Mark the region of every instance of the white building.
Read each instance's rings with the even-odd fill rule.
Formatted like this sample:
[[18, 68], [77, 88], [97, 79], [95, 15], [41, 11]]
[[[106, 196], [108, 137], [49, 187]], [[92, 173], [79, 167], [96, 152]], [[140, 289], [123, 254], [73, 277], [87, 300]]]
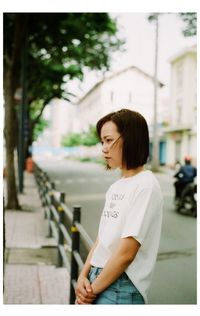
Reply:
[[65, 135], [73, 130], [76, 123], [76, 107], [72, 105], [67, 101], [60, 99], [55, 98], [51, 100], [51, 102], [47, 106], [44, 111], [44, 118], [50, 122], [49, 127], [45, 129], [43, 133], [39, 138], [36, 143], [37, 146], [43, 146], [57, 148], [61, 146], [61, 142], [63, 135]]
[[196, 129], [197, 119], [196, 115], [197, 109], [197, 53], [196, 46], [185, 49], [175, 56], [170, 59], [171, 67], [171, 94], [170, 101], [170, 126], [166, 129], [167, 151], [166, 163], [169, 165], [174, 165], [176, 161], [184, 162], [184, 156], [189, 155], [191, 156], [194, 164], [196, 164], [197, 151], [196, 148]]
[[63, 136], [72, 131], [74, 122], [75, 112], [74, 114], [75, 108], [74, 106], [73, 106], [67, 101], [60, 99], [53, 99], [50, 104], [51, 112], [50, 118], [51, 124], [50, 128], [51, 130], [51, 143], [52, 147], [60, 147], [61, 145], [61, 141]]
[[[81, 129], [86, 130], [90, 124], [95, 125], [98, 119], [112, 111], [118, 110], [122, 108], [128, 108], [140, 112], [146, 119], [149, 125], [151, 125], [153, 120], [154, 92], [154, 84], [153, 77], [137, 67], [131, 66], [110, 76], [99, 82], [83, 97], [78, 101], [78, 110], [80, 121], [80, 125]], [[158, 97], [158, 109], [159, 113], [158, 116], [160, 123], [162, 120], [162, 110], [160, 88], [162, 88], [163, 84], [159, 82]]]

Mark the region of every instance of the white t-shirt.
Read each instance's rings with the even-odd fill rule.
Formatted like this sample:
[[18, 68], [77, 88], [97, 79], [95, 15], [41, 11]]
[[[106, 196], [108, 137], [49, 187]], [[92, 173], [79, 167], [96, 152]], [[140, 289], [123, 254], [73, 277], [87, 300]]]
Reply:
[[150, 285], [152, 276], [153, 269], [155, 264], [159, 245], [162, 221], [162, 217], [163, 199], [159, 183], [151, 171], [145, 170], [133, 176], [120, 179], [110, 186], [106, 194], [106, 199], [100, 222], [98, 237], [99, 241], [93, 253], [90, 264], [97, 267], [103, 268], [117, 247], [121, 238], [133, 236], [141, 245], [135, 258], [125, 271], [130, 279], [143, 296], [146, 304], [147, 302], [147, 291]]

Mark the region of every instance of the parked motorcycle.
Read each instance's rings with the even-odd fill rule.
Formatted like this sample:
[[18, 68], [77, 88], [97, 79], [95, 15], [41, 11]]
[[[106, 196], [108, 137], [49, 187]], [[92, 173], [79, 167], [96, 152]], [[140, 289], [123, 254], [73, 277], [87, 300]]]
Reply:
[[197, 184], [195, 183], [188, 183], [183, 190], [181, 197], [176, 200], [176, 211], [181, 214], [188, 215], [190, 215], [194, 217], [197, 217]]

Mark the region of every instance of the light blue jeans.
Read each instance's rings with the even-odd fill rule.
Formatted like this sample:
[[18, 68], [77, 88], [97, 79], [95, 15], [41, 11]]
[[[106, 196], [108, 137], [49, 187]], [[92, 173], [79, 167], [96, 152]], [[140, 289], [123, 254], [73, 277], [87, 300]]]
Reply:
[[[94, 304], [145, 304], [143, 297], [141, 294], [133, 284], [128, 277], [126, 273], [124, 273], [106, 289], [104, 291], [97, 295], [97, 297], [93, 303]], [[95, 280], [102, 270], [102, 268], [92, 267], [89, 273], [88, 277], [91, 283]]]

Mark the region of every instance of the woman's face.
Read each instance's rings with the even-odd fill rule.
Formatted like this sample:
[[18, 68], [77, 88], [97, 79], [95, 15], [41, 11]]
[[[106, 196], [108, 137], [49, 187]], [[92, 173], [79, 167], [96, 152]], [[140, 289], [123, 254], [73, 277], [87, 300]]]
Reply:
[[101, 135], [102, 149], [103, 155], [106, 161], [108, 166], [113, 169], [118, 168], [122, 168], [122, 138], [118, 131], [117, 132], [117, 128], [116, 124], [111, 121], [108, 121], [102, 126], [101, 131]]

